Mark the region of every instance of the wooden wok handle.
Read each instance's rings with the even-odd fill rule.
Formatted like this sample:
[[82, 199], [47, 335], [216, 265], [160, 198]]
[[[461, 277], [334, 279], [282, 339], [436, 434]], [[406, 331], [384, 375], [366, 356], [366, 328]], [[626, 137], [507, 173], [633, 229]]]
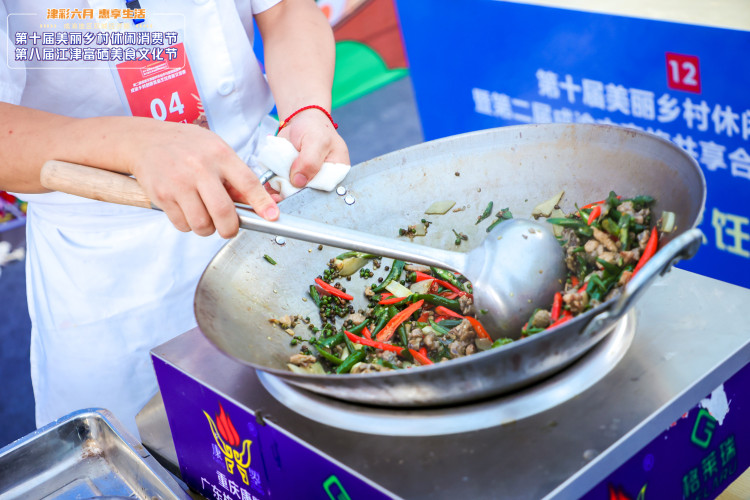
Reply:
[[45, 188], [94, 200], [146, 208], [154, 208], [145, 192], [135, 179], [123, 174], [73, 163], [55, 160], [49, 160], [42, 166], [40, 177], [41, 183]]

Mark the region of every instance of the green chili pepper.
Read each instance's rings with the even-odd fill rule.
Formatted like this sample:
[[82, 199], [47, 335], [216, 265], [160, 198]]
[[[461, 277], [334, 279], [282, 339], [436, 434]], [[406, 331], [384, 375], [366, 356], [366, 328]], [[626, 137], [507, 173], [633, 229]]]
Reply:
[[263, 258], [268, 262], [273, 265], [276, 265], [277, 263], [273, 258], [266, 254], [264, 254]]
[[429, 294], [412, 294], [407, 297], [407, 302], [414, 303], [424, 298], [425, 302], [437, 306], [443, 306], [460, 313], [460, 304], [458, 300], [454, 299], [448, 299], [439, 295]]
[[605, 218], [600, 224], [603, 229], [608, 233], [614, 236], [618, 236], [620, 228], [613, 220], [609, 218]]
[[621, 271], [621, 269], [617, 266], [600, 258], [596, 258], [597, 262], [602, 265], [605, 271], [611, 276], [616, 276], [619, 278]]
[[449, 333], [449, 329], [447, 329], [439, 325], [432, 320], [430, 320], [429, 323], [430, 325], [437, 334], [442, 335]]
[[344, 335], [344, 341], [348, 350], [350, 354], [350, 355], [356, 351], [354, 344], [349, 338], [348, 336]]
[[620, 220], [619, 225], [619, 238], [621, 245], [622, 250], [628, 250], [630, 242], [630, 228], [629, 228], [632, 217], [628, 214], [623, 214]]
[[583, 221], [575, 219], [563, 218], [548, 218], [547, 222], [558, 226], [571, 228], [575, 230], [581, 234], [589, 237], [593, 236], [593, 230]]
[[492, 343], [491, 348], [494, 348], [502, 346], [513, 342], [513, 339], [507, 338], [499, 338]]
[[640, 195], [631, 199], [634, 205], [648, 205], [652, 204], [655, 200], [653, 197], [646, 195]]
[[316, 287], [314, 285], [310, 285], [309, 290], [309, 294], [312, 300], [319, 310], [321, 306], [321, 299]]
[[493, 201], [490, 201], [485, 209], [481, 215], [477, 217], [477, 221], [476, 221], [475, 225], [479, 224], [481, 221], [487, 218], [491, 215], [493, 207]]
[[359, 324], [351, 328], [347, 329], [347, 331], [356, 335], [360, 335], [361, 337], [361, 333], [368, 324], [370, 321], [369, 317]]
[[399, 260], [395, 259], [393, 263], [389, 273], [385, 279], [379, 285], [372, 289], [376, 293], [383, 291], [390, 282], [394, 280], [399, 280], [402, 272], [405, 265], [404, 261]]
[[466, 290], [463, 284], [458, 280], [454, 274], [448, 271], [431, 266], [430, 268], [434, 276], [450, 283], [456, 287], [460, 289]]
[[[405, 328], [403, 324], [400, 324], [396, 330], [398, 334], [403, 346], [408, 346], [408, 339], [407, 334]], [[388, 308], [388, 320], [390, 321], [393, 317], [397, 315], [399, 311], [394, 304]]]
[[360, 349], [350, 354], [336, 369], [337, 374], [347, 373], [351, 371], [352, 367], [356, 364], [364, 360], [366, 356], [366, 352], [365, 349]]
[[611, 209], [615, 209], [621, 203], [619, 199], [618, 200], [617, 195], [614, 191], [610, 191], [606, 201], [608, 205], [609, 205]]
[[329, 337], [323, 338], [318, 341], [318, 345], [319, 345], [325, 348], [331, 348], [343, 342], [345, 338], [345, 333], [339, 333]]
[[448, 319], [438, 322], [437, 324], [442, 327], [449, 329], [453, 328], [459, 325], [463, 320], [459, 319]]
[[341, 254], [336, 257], [337, 260], [341, 260], [352, 257], [369, 259], [378, 258], [378, 256], [372, 254], [354, 251], [348, 251]]
[[387, 323], [389, 319], [387, 310], [384, 309], [380, 311], [376, 317], [376, 321], [375, 325], [371, 331], [371, 335], [373, 336], [381, 330]]
[[328, 352], [317, 345], [315, 345], [317, 352], [324, 358], [331, 363], [336, 365], [340, 365], [343, 361], [343, 360], [336, 356]]

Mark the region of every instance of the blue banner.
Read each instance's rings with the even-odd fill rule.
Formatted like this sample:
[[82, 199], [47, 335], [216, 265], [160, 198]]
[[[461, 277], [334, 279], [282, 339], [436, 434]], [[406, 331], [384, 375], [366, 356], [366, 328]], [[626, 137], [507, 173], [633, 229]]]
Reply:
[[692, 260], [681, 263], [678, 267], [750, 288], [750, 93], [746, 93], [750, 83], [750, 32], [600, 14], [492, 0], [468, 0], [458, 3], [447, 0], [431, 0], [428, 10], [422, 2], [396, 0], [418, 108], [426, 140], [506, 125], [556, 122], [617, 124], [651, 132], [674, 142], [697, 159], [706, 176], [708, 192], [703, 220], [699, 226], [705, 234], [703, 249]]

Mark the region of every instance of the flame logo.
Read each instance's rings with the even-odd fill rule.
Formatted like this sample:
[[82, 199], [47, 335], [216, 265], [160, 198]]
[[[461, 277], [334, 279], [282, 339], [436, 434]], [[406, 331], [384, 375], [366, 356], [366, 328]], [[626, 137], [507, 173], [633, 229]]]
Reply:
[[250, 449], [252, 441], [247, 439], [241, 440], [237, 431], [231, 420], [222, 407], [221, 403], [219, 403], [220, 412], [216, 417], [216, 423], [207, 412], [203, 412], [208, 421], [216, 443], [224, 456], [226, 468], [229, 474], [234, 474], [234, 468], [236, 464], [239, 473], [244, 483], [249, 486], [249, 480], [247, 470], [251, 461], [251, 454]]
[[221, 436], [230, 446], [235, 447], [239, 446], [240, 442], [240, 439], [235, 427], [225, 412], [221, 404], [219, 402], [220, 413], [216, 417], [216, 423]]

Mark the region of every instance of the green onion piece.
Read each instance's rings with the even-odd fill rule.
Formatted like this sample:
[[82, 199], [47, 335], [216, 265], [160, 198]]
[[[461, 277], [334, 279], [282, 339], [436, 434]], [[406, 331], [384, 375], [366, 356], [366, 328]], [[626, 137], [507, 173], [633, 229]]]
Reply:
[[266, 254], [264, 254], [263, 258], [268, 262], [273, 265], [276, 265], [277, 263], [273, 258]]

